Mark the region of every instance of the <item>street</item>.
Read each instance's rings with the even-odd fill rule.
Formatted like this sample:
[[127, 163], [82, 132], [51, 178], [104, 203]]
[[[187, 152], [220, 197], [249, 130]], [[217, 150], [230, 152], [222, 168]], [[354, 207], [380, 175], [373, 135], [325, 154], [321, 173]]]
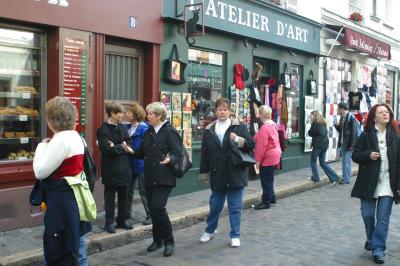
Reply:
[[[257, 211], [253, 209], [246, 209], [242, 218], [241, 235], [241, 247], [232, 249], [229, 245], [229, 220], [227, 216], [221, 217], [217, 233], [212, 240], [203, 244], [198, 241], [205, 227], [205, 221], [175, 232], [175, 252], [172, 257], [167, 258], [163, 257], [161, 249], [153, 253], [148, 253], [145, 248], [152, 243], [152, 239], [146, 239], [118, 248], [93, 255], [89, 257], [90, 265], [285, 265], [357, 265], [361, 266], [374, 265], [370, 252], [364, 250], [365, 237], [364, 228], [359, 209], [359, 200], [350, 197], [351, 185], [326, 186], [279, 200], [277, 204], [268, 210]], [[391, 217], [385, 265], [400, 265], [400, 206], [394, 206]]]

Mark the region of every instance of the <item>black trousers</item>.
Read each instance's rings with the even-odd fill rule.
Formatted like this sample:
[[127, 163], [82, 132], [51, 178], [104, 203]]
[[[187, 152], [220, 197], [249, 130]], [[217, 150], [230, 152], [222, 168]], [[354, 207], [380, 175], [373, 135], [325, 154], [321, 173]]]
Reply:
[[114, 222], [115, 210], [115, 193], [118, 192], [118, 208], [117, 225], [125, 222], [127, 218], [128, 191], [127, 186], [113, 186], [105, 185], [104, 188], [105, 213], [106, 220], [106, 224], [111, 224]]
[[153, 240], [159, 243], [164, 241], [164, 243], [173, 243], [174, 239], [172, 233], [172, 228], [170, 220], [168, 214], [166, 210], [166, 205], [172, 188], [164, 186], [154, 186], [152, 187], [146, 187], [145, 191], [150, 212], [150, 216], [152, 221], [152, 226]]

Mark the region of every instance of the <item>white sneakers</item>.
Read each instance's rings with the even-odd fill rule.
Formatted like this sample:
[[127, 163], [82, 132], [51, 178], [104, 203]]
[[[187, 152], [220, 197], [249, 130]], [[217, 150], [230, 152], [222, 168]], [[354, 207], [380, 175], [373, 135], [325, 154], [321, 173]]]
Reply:
[[231, 247], [239, 247], [240, 245], [240, 239], [238, 238], [232, 238], [231, 241]]
[[210, 241], [213, 235], [217, 233], [217, 230], [215, 230], [213, 234], [210, 234], [206, 232], [204, 232], [200, 239], [200, 242], [204, 243]]

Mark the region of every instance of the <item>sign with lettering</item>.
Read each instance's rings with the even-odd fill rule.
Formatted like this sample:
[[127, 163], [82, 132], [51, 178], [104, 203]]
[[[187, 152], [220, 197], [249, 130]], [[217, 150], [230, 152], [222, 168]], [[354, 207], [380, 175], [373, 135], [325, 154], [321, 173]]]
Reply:
[[382, 42], [370, 37], [345, 27], [344, 32], [344, 45], [348, 46], [362, 52], [364, 52], [374, 57], [391, 59], [391, 55], [390, 50], [391, 49], [390, 45]]
[[[278, 8], [271, 8], [263, 3], [256, 3], [252, 1], [236, 0], [204, 0], [205, 20], [205, 26], [248, 37], [287, 47], [314, 53], [320, 53], [320, 25], [308, 19]], [[173, 5], [163, 6], [167, 14], [173, 15], [175, 11]]]

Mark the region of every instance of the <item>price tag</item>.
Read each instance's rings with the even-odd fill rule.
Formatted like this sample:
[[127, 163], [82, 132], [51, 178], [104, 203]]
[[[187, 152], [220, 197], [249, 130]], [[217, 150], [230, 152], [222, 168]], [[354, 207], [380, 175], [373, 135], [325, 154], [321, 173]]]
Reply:
[[31, 94], [29, 93], [22, 93], [22, 98], [25, 99], [30, 99]]
[[26, 115], [19, 115], [19, 121], [28, 121], [28, 116]]
[[20, 137], [20, 142], [21, 144], [25, 144], [29, 143], [29, 138], [25, 137], [21, 138]]
[[22, 157], [18, 157], [18, 160], [26, 160], [29, 158], [25, 156]]

